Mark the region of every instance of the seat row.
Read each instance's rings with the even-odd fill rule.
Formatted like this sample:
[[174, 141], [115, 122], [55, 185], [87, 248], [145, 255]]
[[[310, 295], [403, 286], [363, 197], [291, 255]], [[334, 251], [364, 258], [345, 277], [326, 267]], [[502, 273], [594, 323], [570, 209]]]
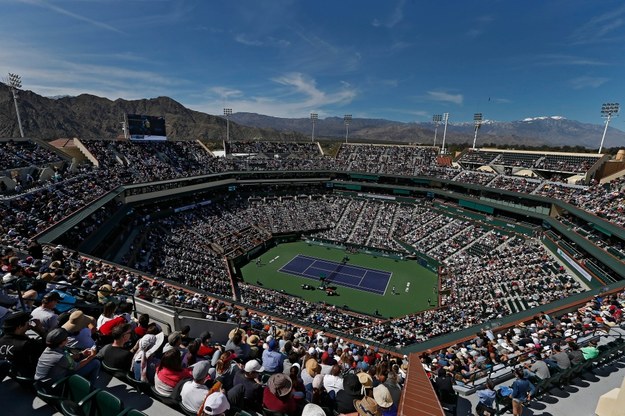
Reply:
[[105, 389], [94, 389], [89, 381], [77, 374], [66, 377], [52, 384], [45, 383], [22, 376], [15, 372], [10, 362], [3, 359], [0, 363], [0, 381], [8, 376], [25, 388], [35, 393], [37, 397], [66, 416], [145, 416], [146, 414], [136, 409], [130, 407], [126, 408], [120, 399]]

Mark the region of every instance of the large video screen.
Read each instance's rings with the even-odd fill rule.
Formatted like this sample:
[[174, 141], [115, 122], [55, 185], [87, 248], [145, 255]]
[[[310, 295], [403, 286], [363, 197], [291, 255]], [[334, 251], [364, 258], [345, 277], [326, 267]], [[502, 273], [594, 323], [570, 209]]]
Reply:
[[128, 114], [127, 117], [128, 132], [131, 140], [142, 140], [146, 141], [151, 140], [167, 140], [165, 122], [165, 117], [132, 114]]

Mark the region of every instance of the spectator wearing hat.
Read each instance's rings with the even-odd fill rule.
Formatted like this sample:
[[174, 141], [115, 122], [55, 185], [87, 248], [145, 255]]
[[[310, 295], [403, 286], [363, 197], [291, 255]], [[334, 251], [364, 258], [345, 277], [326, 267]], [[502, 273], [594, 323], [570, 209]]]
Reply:
[[249, 357], [247, 358], [261, 358], [260, 350], [258, 346], [258, 344], [260, 340], [259, 336], [255, 334], [253, 334], [247, 337], [246, 343], [250, 348]]
[[278, 351], [277, 350], [278, 342], [273, 338], [267, 342], [267, 349], [263, 352], [262, 357], [262, 364], [265, 369], [265, 372], [271, 374], [278, 373], [282, 373], [283, 369], [283, 363], [286, 358], [286, 356]]
[[53, 383], [73, 373], [83, 376], [93, 384], [95, 383], [99, 374], [100, 366], [100, 361], [95, 360], [96, 355], [94, 350], [86, 349], [78, 354], [71, 354], [65, 348], [67, 342], [68, 334], [66, 330], [62, 328], [56, 328], [47, 333], [46, 340], [47, 346], [39, 358], [37, 364], [34, 379], [40, 381]]
[[242, 372], [238, 372], [235, 374], [233, 386], [242, 385], [244, 389], [244, 408], [257, 411], [263, 411], [259, 403], [262, 403], [263, 391], [263, 387], [259, 379], [259, 373], [263, 372], [264, 368], [257, 360], [253, 359], [246, 363]]
[[302, 416], [326, 416], [326, 415], [322, 407], [316, 404], [312, 403], [307, 403], [304, 407], [302, 411]]
[[362, 387], [362, 391], [363, 395], [373, 396], [372, 395], [373, 383], [373, 379], [370, 374], [367, 374], [369, 373], [363, 371], [356, 374]]
[[31, 329], [38, 333], [45, 335], [40, 323], [35, 321], [30, 321], [31, 317], [30, 313], [22, 311], [10, 313], [4, 320], [3, 325], [4, 334], [0, 339], [0, 359], [9, 361], [12, 365], [15, 372], [26, 377], [32, 377], [34, 376], [38, 358], [44, 350], [45, 346], [42, 341], [32, 339], [26, 335], [26, 330]]
[[99, 303], [104, 305], [111, 301], [115, 303], [116, 299], [113, 295], [114, 293], [113, 288], [109, 283], [101, 285], [97, 293], [98, 300], [98, 304]]
[[358, 412], [359, 416], [381, 416], [381, 413], [379, 407], [376, 402], [372, 397], [366, 396], [359, 400], [354, 400], [354, 409]]
[[245, 343], [243, 339], [245, 332], [241, 328], [231, 331], [229, 338], [225, 346], [225, 351], [233, 351], [239, 358], [243, 360], [247, 360], [250, 354], [251, 347]]
[[92, 337], [95, 321], [93, 317], [86, 315], [80, 310], [76, 310], [71, 313], [68, 321], [62, 325], [62, 328], [66, 329], [69, 335], [67, 345], [68, 348], [77, 349], [83, 349], [95, 347], [95, 342]]
[[349, 373], [344, 376], [343, 385], [343, 389], [337, 393], [335, 399], [338, 412], [346, 414], [355, 412], [354, 401], [363, 397], [362, 390], [362, 386], [357, 375]]
[[222, 391], [212, 393], [206, 397], [206, 399], [202, 405], [203, 409], [203, 415], [208, 416], [218, 416], [225, 415], [226, 411], [230, 410], [230, 404], [226, 396]]
[[315, 358], [309, 358], [305, 363], [304, 371], [302, 371], [301, 377], [305, 386], [312, 385], [313, 380], [316, 375], [320, 374], [321, 368], [319, 364]]
[[584, 360], [589, 360], [595, 358], [599, 355], [599, 351], [597, 347], [597, 341], [596, 339], [592, 339], [587, 346], [581, 348]]
[[373, 397], [375, 401], [378, 406], [382, 416], [396, 416], [398, 411], [397, 407], [394, 403], [390, 392], [387, 387], [381, 384], [373, 388]]
[[188, 411], [197, 413], [201, 407], [208, 393], [208, 388], [205, 383], [206, 383], [209, 373], [210, 364], [206, 361], [200, 361], [193, 366], [192, 369], [193, 380], [187, 381], [182, 387], [180, 395], [183, 408]]
[[132, 369], [135, 379], [140, 381], [153, 383], [156, 368], [158, 365], [159, 361], [155, 356], [155, 354], [163, 343], [164, 337], [162, 332], [157, 335], [151, 334], [144, 335], [138, 342], [138, 349], [133, 358], [133, 364]]
[[163, 355], [156, 371], [156, 375], [154, 381], [154, 387], [159, 394], [167, 396], [172, 394], [174, 388], [178, 382], [187, 377], [192, 377], [192, 370], [188, 368], [183, 368], [181, 355], [179, 349], [172, 349], [163, 354]]
[[46, 334], [47, 333], [58, 326], [58, 316], [54, 310], [61, 299], [59, 292], [49, 292], [43, 297], [41, 305], [32, 311], [32, 318], [38, 320], [41, 324]]
[[276, 373], [271, 376], [268, 381], [263, 393], [263, 407], [273, 412], [278, 412], [294, 416], [297, 411], [297, 402], [291, 393], [292, 391], [292, 382], [289, 376], [282, 373]]
[[112, 343], [105, 346], [100, 350], [97, 356], [107, 367], [118, 369], [122, 369], [125, 371], [131, 367], [133, 356], [133, 354], [124, 347], [129, 340], [132, 333], [132, 328], [130, 324], [125, 323], [115, 326], [111, 333], [113, 339]]
[[181, 347], [182, 343], [182, 335], [181, 331], [172, 331], [168, 336], [168, 341], [166, 345], [164, 346], [163, 351], [164, 353], [172, 349], [178, 349], [181, 353], [182, 356], [183, 352], [183, 351]]

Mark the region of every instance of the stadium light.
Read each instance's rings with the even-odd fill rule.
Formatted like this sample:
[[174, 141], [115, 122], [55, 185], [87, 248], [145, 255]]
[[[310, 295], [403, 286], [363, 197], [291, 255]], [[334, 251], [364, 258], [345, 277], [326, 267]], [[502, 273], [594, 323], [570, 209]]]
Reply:
[[598, 153], [601, 154], [604, 143], [605, 138], [610, 120], [614, 116], [618, 116], [619, 111], [620, 107], [619, 103], [604, 103], [601, 108], [601, 117], [606, 119], [605, 126], [600, 145]]
[[476, 149], [476, 145], [477, 135], [478, 131], [481, 126], [483, 119], [483, 114], [481, 113], [475, 113], [474, 116], [474, 121], [475, 131], [473, 144], [472, 149], [474, 150]]
[[435, 133], [433, 146], [435, 147], [436, 145], [437, 135], [437, 131], [439, 123], [442, 121], [442, 115], [438, 114], [435, 115], [434, 114], [432, 120], [435, 124]]
[[449, 116], [449, 113], [444, 113], [443, 115], [444, 129], [442, 146], [441, 150], [441, 154], [444, 154], [445, 152], [445, 148], [446, 134]]
[[232, 114], [232, 109], [230, 108], [224, 108], [223, 113], [227, 120], [227, 140], [228, 144], [230, 142], [229, 131], [229, 118]]
[[349, 126], [352, 120], [352, 116], [351, 114], [347, 114], [345, 115], [344, 116], [344, 122], [346, 129], [345, 143], [348, 143], [349, 130]]
[[318, 119], [318, 114], [316, 113], [310, 113], [310, 117], [312, 124], [312, 131], [311, 142], [314, 142], [315, 134], [315, 126], [316, 122]]
[[14, 101], [20, 133], [21, 138], [24, 138], [24, 134], [21, 119], [17, 102], [18, 92], [22, 87], [21, 77], [18, 75], [13, 73], [9, 73], [8, 76], [7, 83], [12, 93]]

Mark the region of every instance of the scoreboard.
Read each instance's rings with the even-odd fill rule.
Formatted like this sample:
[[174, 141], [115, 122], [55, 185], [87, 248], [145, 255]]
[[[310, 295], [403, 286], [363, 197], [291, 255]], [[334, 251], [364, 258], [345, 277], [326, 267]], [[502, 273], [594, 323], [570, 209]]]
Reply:
[[158, 116], [141, 115], [133, 114], [126, 114], [126, 121], [130, 140], [137, 141], [149, 141], [160, 140], [162, 141], [167, 140], [165, 122], [165, 118]]

